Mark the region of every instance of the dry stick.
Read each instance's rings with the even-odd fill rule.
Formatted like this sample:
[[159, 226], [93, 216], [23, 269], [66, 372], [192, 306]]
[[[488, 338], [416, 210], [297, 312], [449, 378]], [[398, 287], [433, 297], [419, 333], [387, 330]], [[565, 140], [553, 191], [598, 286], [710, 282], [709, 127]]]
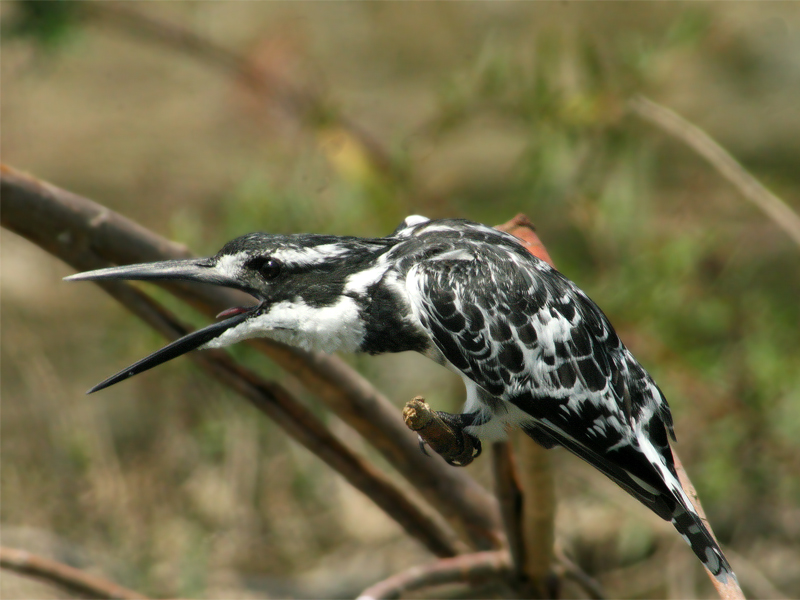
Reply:
[[[237, 365], [225, 352], [201, 352], [188, 355], [211, 375], [236, 391], [272, 419], [294, 439], [310, 450], [338, 472], [352, 485], [370, 498], [413, 537], [420, 541], [436, 556], [452, 556], [463, 550], [455, 534], [438, 514], [433, 513], [392, 482], [386, 475], [356, 455], [331, 433], [313, 413], [294, 398], [279, 384], [265, 380]], [[109, 294], [168, 339], [176, 339], [188, 332], [169, 312], [145, 294], [127, 283], [115, 282], [96, 282]], [[79, 253], [71, 255], [62, 254], [61, 258], [80, 271], [107, 266], [107, 262], [86, 248]]]
[[502, 518], [508, 541], [508, 545], [515, 578], [520, 579], [523, 574], [525, 540], [523, 532], [523, 493], [512, 445], [509, 440], [492, 444], [492, 453], [495, 493], [498, 499]]
[[[276, 382], [266, 380], [235, 363], [226, 352], [198, 352], [190, 355], [206, 372], [240, 394], [273, 420], [289, 435], [315, 454], [344, 477], [352, 485], [371, 499], [413, 537], [422, 542], [434, 555], [442, 557], [453, 556], [461, 549], [456, 535], [442, 520], [440, 516], [422, 507], [383, 473], [351, 451], [307, 408]], [[172, 315], [147, 295], [126, 283], [103, 281], [101, 287], [132, 312], [170, 340], [176, 339], [188, 333], [187, 329], [178, 323]], [[85, 264], [73, 265], [82, 270]]]
[[146, 600], [147, 597], [101, 577], [95, 576], [60, 562], [39, 556], [22, 550], [5, 547], [0, 547], [0, 567], [14, 572], [41, 580], [80, 597], [98, 599], [141, 600]]
[[[300, 380], [338, 415], [381, 452], [387, 459], [458, 531], [462, 531], [476, 549], [499, 548], [504, 542], [496, 500], [466, 473], [424, 456], [420, 451], [415, 438], [404, 426], [395, 407], [366, 380], [337, 357], [293, 348], [265, 340], [258, 340], [255, 346]], [[124, 264], [191, 256], [185, 247], [171, 242], [103, 206], [8, 167], [0, 165], [1, 224], [68, 262], [89, 253], [118, 264]], [[172, 284], [165, 287], [206, 314], [213, 315], [225, 308], [242, 303], [239, 294], [219, 287]]]
[[[518, 558], [522, 563], [516, 567], [526, 576], [530, 594], [543, 598], [557, 596], [558, 581], [553, 572], [554, 556], [556, 499], [551, 455], [546, 450], [518, 429], [513, 435], [519, 468], [517, 477], [522, 491], [521, 522], [516, 525], [522, 528], [517, 534], [507, 533], [509, 539], [514, 535], [522, 537], [521, 554]], [[523, 214], [518, 214], [511, 220], [497, 228], [516, 236], [532, 254], [554, 266], [552, 260], [543, 244], [536, 234], [532, 223]]]
[[587, 594], [591, 600], [604, 600], [606, 596], [602, 587], [598, 581], [586, 573], [581, 569], [565, 554], [556, 547], [555, 553], [558, 563], [556, 569], [558, 575], [571, 580], [580, 586]]
[[628, 102], [631, 110], [640, 117], [677, 138], [692, 148], [712, 164], [722, 176], [735, 186], [743, 195], [773, 220], [776, 225], [782, 229], [800, 246], [800, 217], [783, 201], [765, 187], [736, 161], [725, 149], [718, 144], [704, 131], [673, 111], [641, 95]]
[[[714, 540], [718, 542], [711, 526], [707, 519], [696, 490], [684, 468], [681, 461], [673, 447], [672, 452], [675, 468], [682, 486], [687, 495], [690, 499], [698, 514], [703, 521], [708, 531]], [[729, 577], [726, 583], [719, 582], [706, 568], [705, 571], [715, 588], [719, 596], [723, 600], [744, 600], [745, 596], [738, 583], [735, 579]]]
[[442, 559], [432, 563], [414, 567], [386, 579], [362, 592], [357, 600], [386, 600], [399, 598], [405, 593], [433, 586], [461, 582], [469, 583], [473, 585], [489, 581], [507, 579], [513, 571], [507, 551], [488, 551], [479, 553], [467, 554], [452, 558]]

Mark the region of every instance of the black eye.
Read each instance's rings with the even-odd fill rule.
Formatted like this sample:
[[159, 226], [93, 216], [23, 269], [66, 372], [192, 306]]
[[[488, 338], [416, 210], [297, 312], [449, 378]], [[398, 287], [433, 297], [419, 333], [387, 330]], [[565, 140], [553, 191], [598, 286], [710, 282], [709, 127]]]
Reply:
[[250, 260], [247, 264], [248, 267], [259, 272], [260, 275], [266, 280], [270, 280], [275, 278], [280, 274], [282, 267], [282, 263], [277, 259], [270, 257], [257, 257]]

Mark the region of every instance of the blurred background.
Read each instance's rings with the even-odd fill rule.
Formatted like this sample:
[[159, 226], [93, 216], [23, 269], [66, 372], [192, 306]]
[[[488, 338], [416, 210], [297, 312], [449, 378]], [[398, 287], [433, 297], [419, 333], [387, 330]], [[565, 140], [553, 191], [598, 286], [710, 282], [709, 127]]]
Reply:
[[[532, 219], [559, 268], [602, 306], [632, 351], [658, 381], [673, 408], [680, 454], [735, 569], [751, 597], [800, 597], [800, 275], [798, 246], [692, 150], [631, 111], [629, 101], [640, 94], [675, 110], [710, 134], [770, 189], [800, 211], [800, 5], [793, 3], [547, 3], [2, 2], [2, 161], [99, 202], [206, 256], [231, 238], [253, 230], [385, 236], [406, 214], [463, 217], [496, 225], [523, 211]], [[431, 557], [368, 500], [247, 405], [181, 359], [99, 394], [85, 397], [84, 390], [160, 346], [160, 338], [90, 284], [63, 284], [68, 268], [19, 237], [2, 233], [2, 509], [2, 542], [74, 564], [155, 597], [350, 597], [371, 583]], [[558, 496], [557, 543], [616, 597], [715, 597], [700, 565], [673, 529], [596, 472], [565, 452], [554, 451]], [[400, 407], [418, 393], [441, 410], [457, 410], [464, 394], [459, 380], [418, 356], [347, 357]], [[3, 598], [65, 597], [53, 589], [4, 573], [0, 589]], [[261, 357], [236, 347], [237, 357], [314, 403], [301, 386]], [[258, 65], [271, 84], [255, 94], [241, 65]], [[372, 451], [334, 417], [328, 425], [367, 456]], [[478, 460], [469, 469], [490, 487], [489, 460]]]

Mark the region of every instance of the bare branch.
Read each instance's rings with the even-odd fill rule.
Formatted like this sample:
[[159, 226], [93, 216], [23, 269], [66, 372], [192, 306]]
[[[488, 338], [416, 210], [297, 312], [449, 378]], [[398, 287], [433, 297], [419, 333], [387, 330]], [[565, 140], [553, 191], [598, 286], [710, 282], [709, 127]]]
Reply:
[[[337, 357], [305, 351], [260, 339], [255, 346], [297, 377], [341, 418], [355, 429], [382, 453], [458, 531], [462, 531], [476, 548], [497, 548], [503, 543], [496, 500], [466, 473], [428, 458], [420, 452], [415, 439], [404, 426], [395, 407], [362, 377]], [[190, 256], [185, 247], [169, 242], [105, 207], [5, 166], [0, 166], [1, 217], [3, 226], [25, 237], [45, 250], [80, 269], [94, 268], [98, 259], [124, 264]], [[209, 316], [241, 302], [234, 292], [221, 288], [172, 283], [164, 287]]]
[[[509, 462], [505, 474], [496, 470], [496, 479], [503, 477], [516, 479], [512, 482], [498, 483], [498, 487], [509, 489], [515, 485], [521, 488], [521, 499], [520, 513], [515, 524], [507, 522], [507, 526], [522, 527], [518, 533], [512, 533], [507, 529], [508, 540], [521, 537], [521, 547], [514, 551], [515, 565], [523, 574], [528, 593], [536, 597], [545, 598], [557, 595], [558, 580], [553, 573], [556, 505], [555, 488], [551, 457], [546, 450], [518, 429], [514, 434], [519, 469], [516, 475], [510, 470], [514, 468]], [[496, 228], [516, 236], [526, 247], [530, 253], [554, 266], [546, 248], [535, 232], [534, 226], [524, 214], [518, 214], [512, 219]]]
[[492, 453], [495, 493], [498, 498], [505, 531], [507, 536], [510, 555], [516, 578], [521, 578], [523, 573], [525, 542], [522, 523], [523, 519], [523, 493], [512, 445], [509, 440], [493, 444]]
[[[355, 454], [333, 435], [311, 411], [295, 399], [277, 382], [266, 380], [237, 364], [223, 351], [191, 353], [189, 356], [209, 374], [237, 392], [278, 424], [289, 435], [315, 454], [340, 474], [352, 485], [370, 498], [413, 537], [424, 544], [435, 556], [453, 556], [461, 550], [456, 534], [436, 515], [394, 484], [389, 477]], [[171, 314], [141, 291], [125, 283], [104, 281], [101, 286], [118, 301], [170, 340], [189, 333]]]
[[17, 573], [44, 581], [69, 593], [85, 598], [131, 600], [146, 600], [147, 597], [101, 577], [89, 574], [84, 571], [67, 565], [63, 563], [21, 550], [5, 547], [0, 547], [0, 567]]
[[365, 590], [359, 595], [358, 600], [384, 600], [400, 598], [403, 593], [434, 586], [460, 582], [470, 583], [472, 585], [494, 580], [501, 581], [506, 579], [513, 573], [508, 553], [504, 551], [489, 551], [462, 555], [457, 557], [439, 560], [425, 565], [414, 567], [376, 584]]
[[743, 167], [722, 147], [705, 132], [673, 111], [643, 96], [638, 96], [629, 102], [630, 109], [641, 118], [651, 123], [685, 143], [712, 164], [721, 175], [731, 183], [751, 202], [761, 210], [792, 238], [795, 243], [800, 245], [800, 217], [783, 201], [765, 187]]
[[555, 553], [557, 564], [556, 572], [561, 577], [569, 579], [573, 581], [583, 589], [591, 600], [604, 600], [605, 594], [599, 582], [587, 574], [579, 567], [567, 556], [556, 547]]

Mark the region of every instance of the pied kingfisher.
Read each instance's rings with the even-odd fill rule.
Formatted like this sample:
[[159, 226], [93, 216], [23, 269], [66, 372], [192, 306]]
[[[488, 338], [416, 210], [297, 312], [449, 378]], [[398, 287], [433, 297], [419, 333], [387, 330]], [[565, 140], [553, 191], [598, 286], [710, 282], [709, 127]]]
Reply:
[[92, 388], [92, 393], [195, 349], [224, 347], [258, 335], [311, 350], [378, 353], [417, 351], [460, 375], [467, 389], [466, 405], [458, 420], [466, 432], [479, 439], [501, 439], [510, 425], [518, 425], [544, 448], [562, 446], [594, 466], [665, 520], [670, 520], [710, 572], [722, 582], [734, 573], [678, 481], [667, 436], [674, 438], [670, 409], [659, 388], [622, 343], [603, 313], [588, 296], [551, 266], [530, 254], [514, 236], [480, 224], [458, 219], [434, 220], [412, 215], [387, 237], [374, 239], [313, 234], [281, 235], [254, 233], [233, 240], [210, 258], [176, 260], [108, 268], [70, 276], [66, 280], [188, 280], [239, 289], [257, 298], [258, 304], [228, 309], [218, 316], [227, 318], [181, 338]]

